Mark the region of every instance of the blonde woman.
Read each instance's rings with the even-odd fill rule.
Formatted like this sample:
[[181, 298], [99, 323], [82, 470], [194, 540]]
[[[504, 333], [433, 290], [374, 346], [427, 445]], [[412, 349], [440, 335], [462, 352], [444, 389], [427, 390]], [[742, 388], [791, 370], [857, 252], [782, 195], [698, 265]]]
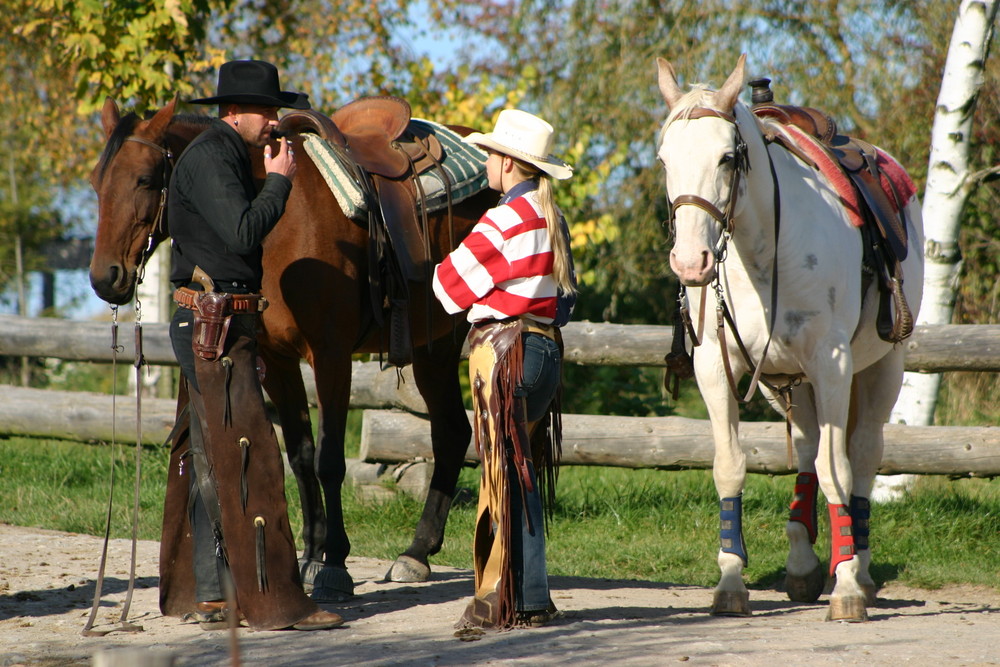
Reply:
[[497, 207], [486, 212], [463, 243], [435, 268], [434, 291], [450, 314], [468, 310], [470, 353], [469, 368], [475, 418], [475, 440], [483, 465], [474, 542], [475, 594], [458, 623], [459, 627], [507, 628], [516, 625], [543, 625], [557, 613], [549, 595], [546, 566], [543, 503], [552, 501], [560, 435], [559, 402], [562, 344], [559, 328], [568, 321], [577, 294], [565, 220], [553, 201], [552, 180], [570, 178], [573, 168], [551, 155], [553, 127], [533, 114], [514, 109], [501, 111], [492, 133], [471, 135], [464, 140], [485, 150], [489, 186], [503, 195]]

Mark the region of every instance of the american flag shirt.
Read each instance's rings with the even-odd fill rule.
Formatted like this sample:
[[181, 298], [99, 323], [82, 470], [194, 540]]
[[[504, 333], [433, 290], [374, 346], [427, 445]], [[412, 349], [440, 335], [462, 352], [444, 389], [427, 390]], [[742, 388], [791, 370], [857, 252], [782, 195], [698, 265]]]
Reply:
[[553, 255], [543, 212], [537, 198], [537, 181], [524, 181], [511, 188], [496, 207], [486, 212], [458, 248], [436, 266], [433, 281], [434, 292], [448, 313], [457, 313], [467, 309], [469, 322], [525, 316], [542, 323], [552, 323], [556, 316], [558, 288], [553, 276]]

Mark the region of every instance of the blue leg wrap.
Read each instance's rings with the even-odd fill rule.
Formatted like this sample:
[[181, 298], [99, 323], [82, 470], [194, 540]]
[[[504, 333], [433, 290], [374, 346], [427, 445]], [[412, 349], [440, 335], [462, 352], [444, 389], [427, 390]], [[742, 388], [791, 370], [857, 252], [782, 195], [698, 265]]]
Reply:
[[854, 536], [855, 548], [859, 550], [869, 548], [869, 536], [870, 504], [868, 499], [851, 495], [849, 508], [852, 522], [852, 531]]
[[749, 565], [742, 530], [742, 495], [730, 498], [724, 498], [720, 500], [720, 540], [721, 550], [726, 553], [730, 553], [739, 556], [742, 560], [745, 566]]

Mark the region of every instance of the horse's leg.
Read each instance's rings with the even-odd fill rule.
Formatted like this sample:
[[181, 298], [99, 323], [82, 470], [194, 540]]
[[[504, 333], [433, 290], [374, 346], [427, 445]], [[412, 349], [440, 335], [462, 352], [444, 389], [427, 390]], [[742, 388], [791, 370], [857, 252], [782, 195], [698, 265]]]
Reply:
[[345, 526], [341, 493], [346, 474], [345, 447], [344, 443], [351, 384], [351, 361], [349, 352], [338, 352], [331, 347], [316, 352], [312, 360], [316, 384], [319, 413], [318, 438], [318, 454], [315, 460], [315, 472], [323, 488], [327, 517], [324, 567], [316, 574], [312, 596], [315, 600], [341, 602], [353, 595], [354, 583], [346, 568], [346, 559], [350, 551], [350, 543]]
[[849, 447], [853, 477], [852, 493], [850, 501], [852, 528], [859, 564], [858, 581], [864, 593], [866, 605], [873, 607], [876, 603], [877, 587], [870, 574], [871, 554], [869, 540], [870, 496], [882, 457], [884, 447], [883, 428], [897, 399], [902, 382], [904, 355], [902, 348], [894, 348], [885, 357], [855, 376], [852, 407], [855, 407]]
[[814, 469], [819, 437], [812, 387], [807, 384], [793, 388], [791, 398], [792, 402], [793, 440], [797, 461], [797, 471], [793, 499], [790, 505], [786, 533], [789, 543], [789, 551], [786, 561], [785, 591], [790, 600], [798, 602], [815, 602], [822, 593], [825, 581], [822, 565], [814, 550], [817, 533], [817, 511], [818, 479]]
[[828, 349], [834, 353], [815, 358], [806, 370], [808, 377], [822, 379], [813, 384], [820, 432], [819, 447], [816, 464], [820, 487], [827, 499], [831, 531], [831, 549], [830, 574], [836, 577], [836, 583], [830, 597], [830, 607], [827, 620], [866, 621], [865, 594], [858, 581], [861, 563], [856, 554], [850, 515], [850, 498], [853, 485], [853, 476], [847, 449], [848, 416], [852, 390], [853, 368], [849, 342], [845, 340], [839, 343], [831, 341]]
[[458, 370], [462, 338], [461, 333], [455, 333], [434, 342], [431, 348], [421, 347], [414, 350], [413, 373], [419, 389], [427, 405], [431, 424], [432, 445], [434, 456], [434, 470], [424, 508], [411, 545], [393, 564], [386, 576], [387, 580], [402, 582], [426, 581], [430, 574], [428, 556], [438, 553], [442, 547], [446, 522], [462, 465], [470, 442], [472, 431], [463, 403]]
[[315, 445], [305, 389], [299, 365], [299, 359], [280, 355], [262, 346], [260, 350], [265, 366], [265, 375], [263, 384], [277, 411], [289, 464], [296, 478], [303, 517], [303, 532], [304, 552], [299, 562], [303, 584], [308, 589], [312, 587], [315, 575], [322, 564], [326, 531], [326, 517], [320, 485], [315, 472]]
[[717, 355], [706, 354], [707, 348], [702, 348], [694, 358], [699, 388], [705, 401], [712, 427], [715, 449], [713, 464], [713, 477], [720, 500], [720, 548], [717, 561], [722, 575], [714, 591], [711, 614], [718, 615], [746, 616], [750, 614], [749, 594], [741, 575], [748, 560], [742, 534], [742, 494], [746, 477], [746, 459], [738, 441], [739, 408], [729, 389], [721, 362]]

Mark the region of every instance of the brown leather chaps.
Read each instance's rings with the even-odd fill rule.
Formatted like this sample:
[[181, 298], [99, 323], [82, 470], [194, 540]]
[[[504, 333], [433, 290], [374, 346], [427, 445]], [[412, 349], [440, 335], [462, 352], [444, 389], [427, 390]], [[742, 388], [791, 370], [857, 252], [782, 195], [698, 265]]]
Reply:
[[188, 512], [190, 476], [194, 473], [190, 453], [190, 419], [200, 419], [207, 470], [219, 501], [224, 554], [235, 590], [236, 604], [252, 630], [285, 629], [320, 609], [302, 590], [297, 562], [297, 554], [289, 525], [284, 488], [284, 468], [274, 429], [267, 416], [256, 368], [256, 346], [251, 327], [232, 327], [221, 358], [211, 362], [195, 357], [197, 389], [182, 378], [178, 401], [178, 423], [171, 446], [160, 553], [160, 608], [165, 615], [182, 616], [196, 610], [192, 531]]

